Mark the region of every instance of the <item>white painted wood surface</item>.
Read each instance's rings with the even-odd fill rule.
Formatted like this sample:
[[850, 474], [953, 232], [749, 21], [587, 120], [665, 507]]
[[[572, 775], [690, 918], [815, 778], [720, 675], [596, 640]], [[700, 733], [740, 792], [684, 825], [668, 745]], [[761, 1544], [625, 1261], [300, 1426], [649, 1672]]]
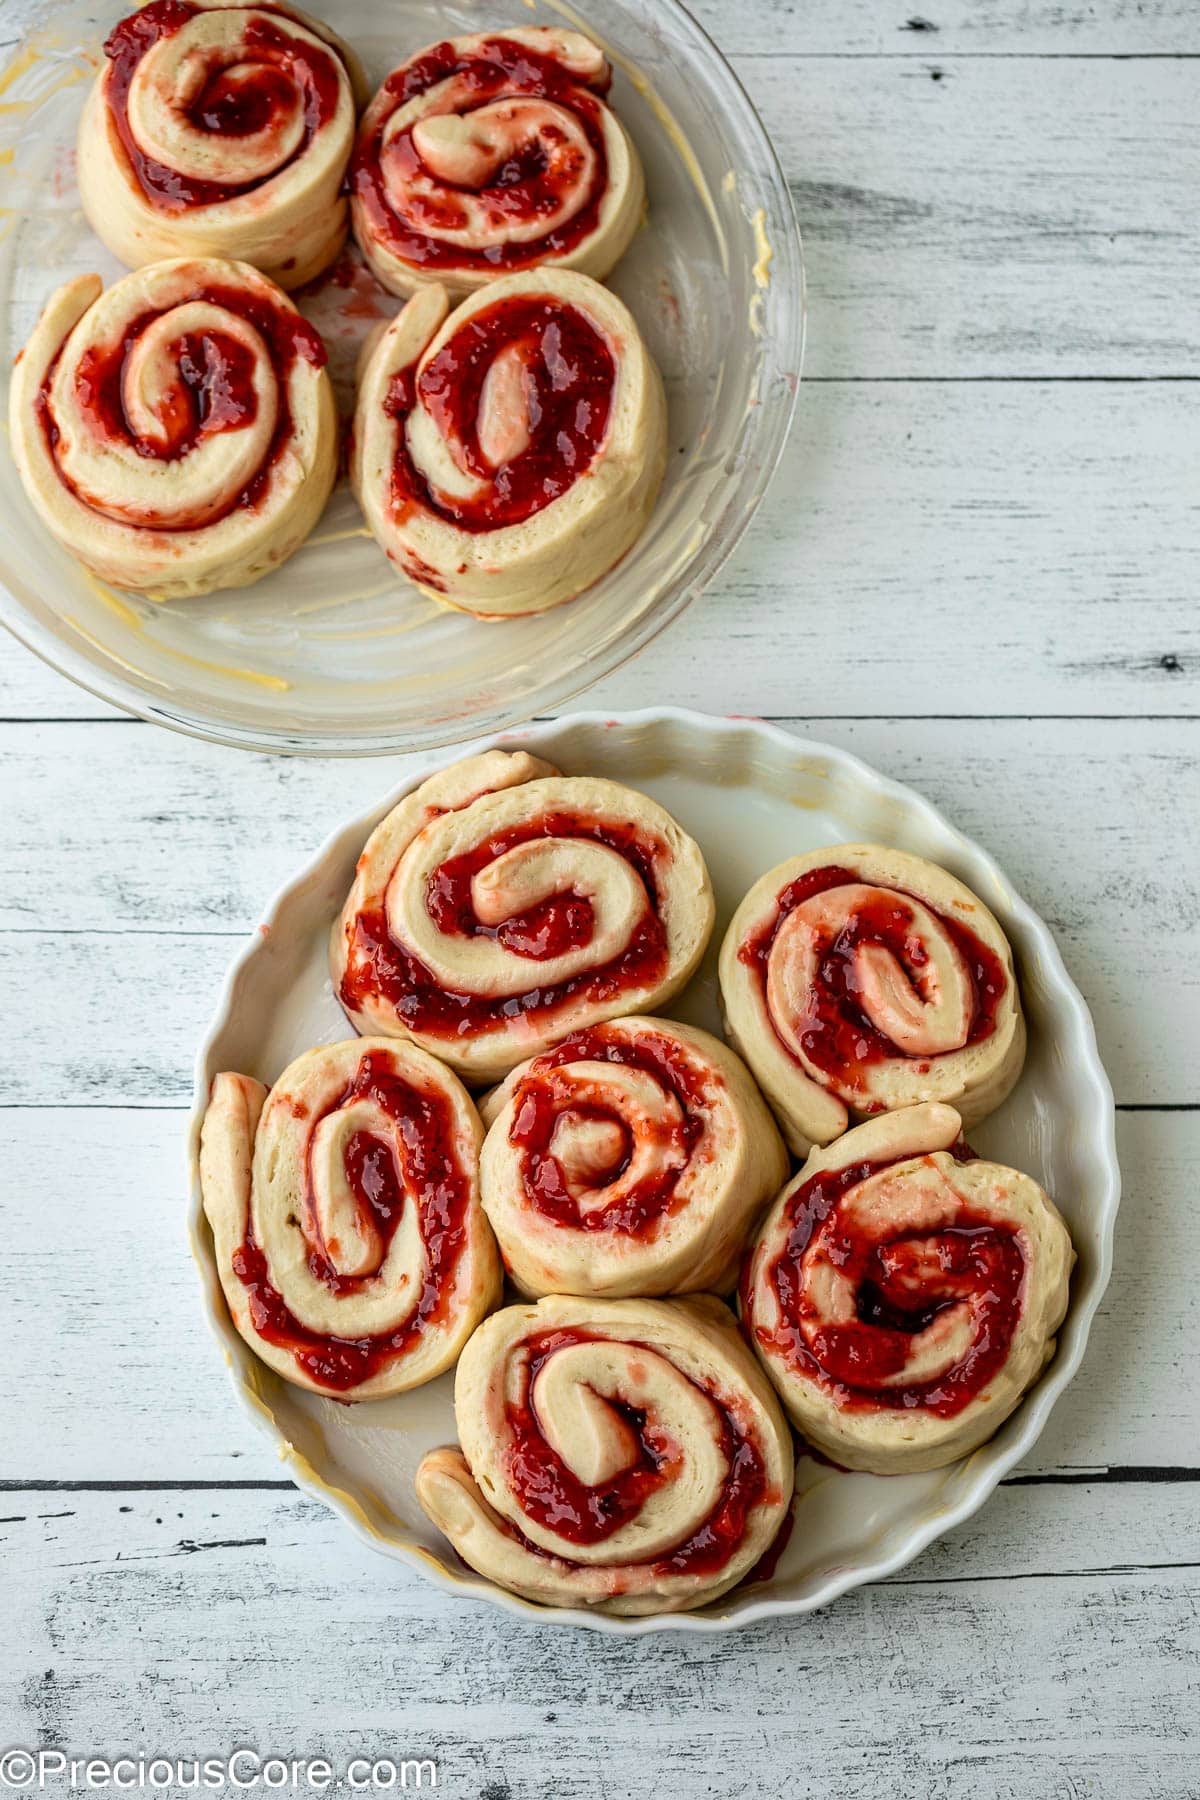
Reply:
[[816, 1616], [717, 1639], [615, 1641], [535, 1630], [491, 1609], [450, 1600], [365, 1550], [296, 1490], [230, 1402], [184, 1254], [182, 1141], [191, 1054], [229, 957], [270, 891], [363, 793], [387, 789], [401, 765], [286, 762], [215, 749], [131, 723], [0, 642], [0, 955], [7, 1026], [0, 1049], [0, 1170], [7, 1374], [0, 1397], [0, 1743], [188, 1754], [431, 1755], [451, 1796], [810, 1795], [1200, 1796], [1200, 1345], [1194, 1246], [1200, 1135], [1200, 504], [1198, 252], [1200, 9], [1181, 0], [955, 0], [829, 7], [810, 0], [696, 0], [777, 135], [804, 228], [812, 298], [808, 379], [785, 468], [739, 556], [686, 620], [588, 698], [614, 709], [662, 700], [781, 718], [917, 784], [995, 853], [1055, 931], [1093, 1010], [1118, 1099], [1126, 1191], [1114, 1277], [1084, 1368], [1027, 1466], [982, 1514], [901, 1574]]

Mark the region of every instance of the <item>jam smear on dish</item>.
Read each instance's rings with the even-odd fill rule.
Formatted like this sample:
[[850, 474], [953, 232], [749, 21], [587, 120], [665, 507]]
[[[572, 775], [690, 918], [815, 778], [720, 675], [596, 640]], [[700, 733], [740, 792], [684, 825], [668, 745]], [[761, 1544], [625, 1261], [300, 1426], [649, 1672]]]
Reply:
[[[818, 975], [811, 994], [811, 1009], [799, 1033], [804, 1052], [815, 1066], [841, 1084], [853, 1085], [856, 1071], [905, 1054], [874, 1025], [859, 1005], [854, 955], [861, 944], [882, 945], [892, 952], [903, 969], [918, 968], [926, 954], [912, 930], [913, 915], [906, 902], [918, 898], [890, 887], [853, 912], [842, 929], [821, 947]], [[922, 901], [918, 902], [938, 920], [959, 951], [974, 986], [974, 1009], [965, 1043], [972, 1044], [990, 1036], [1008, 981], [1001, 959], [966, 925]], [[782, 924], [794, 909], [818, 893], [847, 885], [877, 885], [850, 870], [831, 865], [806, 872], [779, 892], [774, 915], [740, 947], [739, 960], [757, 971], [765, 986], [769, 954]]]
[[261, 178], [242, 184], [226, 184], [184, 175], [146, 155], [135, 139], [129, 119], [129, 91], [140, 62], [153, 45], [182, 28], [200, 10], [181, 0], [154, 0], [116, 25], [104, 46], [109, 63], [105, 93], [111, 115], [131, 169], [148, 201], [167, 213], [221, 203], [262, 186], [302, 153], [316, 132], [332, 118], [339, 101], [342, 67], [336, 53], [284, 32], [259, 15], [248, 18], [241, 39], [250, 68], [219, 68], [209, 77], [187, 110], [192, 124], [215, 135], [234, 138], [268, 131], [276, 121], [281, 131], [299, 95], [305, 116], [302, 140], [292, 155]]
[[[676, 1045], [658, 1034], [645, 1033], [635, 1041], [606, 1031], [602, 1026], [572, 1034], [557, 1048], [538, 1058], [514, 1091], [509, 1143], [522, 1151], [522, 1185], [527, 1200], [540, 1213], [567, 1227], [588, 1231], [606, 1231], [637, 1238], [651, 1238], [683, 1198], [678, 1192], [681, 1177], [704, 1130], [706, 1077], [685, 1059]], [[624, 1149], [609, 1168], [592, 1174], [589, 1186], [610, 1186], [626, 1173], [632, 1154], [632, 1142], [619, 1110], [577, 1102], [570, 1084], [556, 1079], [555, 1070], [583, 1061], [615, 1064], [642, 1069], [674, 1095], [679, 1105], [680, 1119], [662, 1127], [667, 1139], [663, 1149], [675, 1156], [605, 1206], [582, 1211], [551, 1145], [562, 1113], [620, 1127]]]
[[[611, 76], [589, 89], [552, 58], [514, 40], [496, 35], [464, 59], [450, 42], [443, 42], [388, 77], [383, 87], [395, 104], [369, 128], [363, 127], [349, 168], [349, 187], [364, 209], [374, 234], [402, 261], [427, 269], [456, 268], [493, 270], [497, 275], [564, 255], [595, 230], [607, 183], [607, 160], [601, 116], [594, 94], [607, 91]], [[390, 201], [388, 173], [426, 223], [443, 231], [461, 229], [466, 221], [464, 210], [455, 204], [453, 185], [438, 182], [436, 193], [413, 191], [409, 178], [427, 176], [409, 130], [398, 133], [385, 147], [383, 141], [390, 114], [438, 83], [456, 78], [455, 111], [463, 115], [501, 98], [537, 97], [558, 104], [575, 115], [593, 153], [593, 175], [573, 214], [539, 239], [497, 243], [476, 249], [425, 234], [416, 222], [399, 218]], [[500, 165], [485, 190], [493, 221], [524, 221], [559, 211], [564, 191], [576, 186], [580, 172], [570, 158], [559, 158], [553, 167], [536, 144], [528, 145]]]
[[[172, 461], [185, 456], [200, 440], [218, 432], [244, 428], [256, 418], [258, 401], [253, 382], [254, 358], [247, 345], [219, 329], [181, 334], [172, 349], [179, 378], [166, 397], [159, 416], [161, 435], [153, 439], [137, 434], [130, 422], [124, 400], [127, 362], [143, 331], [163, 315], [150, 308], [130, 321], [121, 338], [109, 345], [89, 348], [80, 357], [73, 377], [79, 409], [108, 441], [126, 444], [143, 458]], [[198, 518], [176, 515], [165, 521], [127, 509], [128, 523], [148, 523], [165, 532], [214, 523], [239, 507], [251, 508], [259, 501], [292, 429], [287, 377], [298, 359], [318, 369], [326, 366], [326, 350], [318, 331], [298, 313], [264, 293], [212, 283], [199, 285], [184, 299], [207, 302], [242, 318], [254, 327], [267, 346], [277, 385], [277, 420], [266, 455], [249, 483], [222, 506]], [[76, 491], [55, 454], [61, 437], [50, 397], [62, 351], [49, 369], [37, 401], [38, 416], [60, 479], [71, 492]]]
[[[603, 1542], [638, 1515], [649, 1496], [680, 1474], [683, 1459], [677, 1446], [643, 1409], [606, 1398], [625, 1424], [636, 1447], [635, 1461], [609, 1481], [591, 1487], [579, 1481], [543, 1437], [531, 1399], [537, 1375], [546, 1360], [565, 1347], [594, 1340], [588, 1332], [564, 1329], [526, 1340], [527, 1363], [520, 1398], [507, 1404], [507, 1422], [513, 1438], [507, 1477], [524, 1514], [571, 1543], [590, 1546]], [[715, 1508], [686, 1541], [654, 1563], [656, 1569], [669, 1574], [714, 1574], [725, 1566], [744, 1538], [750, 1513], [766, 1498], [766, 1471], [760, 1451], [719, 1398], [703, 1388], [720, 1415], [721, 1447], [729, 1474]], [[662, 1354], [651, 1344], [630, 1344], [654, 1356]], [[537, 1554], [540, 1548], [524, 1540]]]
[[[788, 1204], [790, 1228], [785, 1246], [765, 1273], [778, 1301], [781, 1323], [775, 1328], [752, 1327], [760, 1342], [835, 1395], [838, 1406], [846, 1409], [903, 1410], [917, 1407], [947, 1418], [959, 1414], [1003, 1367], [1019, 1319], [1025, 1260], [1015, 1229], [963, 1206], [953, 1225], [901, 1234], [881, 1244], [840, 1214], [840, 1201], [857, 1186], [894, 1164], [866, 1162], [814, 1175], [797, 1189]], [[925, 1382], [882, 1386], [905, 1369], [912, 1335], [926, 1328], [941, 1311], [966, 1299], [972, 1303], [976, 1327], [969, 1350], [955, 1366]], [[818, 1237], [825, 1255], [857, 1289], [857, 1320], [805, 1334], [814, 1316], [801, 1279], [801, 1260]], [[746, 1256], [742, 1277], [743, 1318], [752, 1319], [751, 1257]]]
[[632, 828], [617, 822], [592, 822], [567, 813], [551, 812], [497, 834], [463, 855], [446, 861], [432, 876], [426, 901], [441, 930], [457, 935], [499, 939], [515, 954], [529, 959], [533, 978], [538, 962], [562, 953], [557, 946], [587, 943], [592, 923], [590, 901], [573, 894], [556, 895], [496, 926], [485, 925], [475, 916], [469, 893], [474, 873], [516, 845], [545, 837], [583, 838], [602, 844], [624, 857], [637, 871], [647, 894], [646, 912], [634, 928], [623, 951], [608, 964], [544, 987], [535, 982], [523, 993], [489, 997], [443, 988], [418, 957], [391, 936], [383, 907], [357, 914], [350, 934], [346, 970], [339, 989], [342, 1001], [352, 1012], [378, 996], [391, 1003], [403, 1023], [415, 1031], [454, 1038], [502, 1028], [519, 1018], [536, 1021], [575, 999], [599, 1004], [658, 982], [667, 963], [665, 930], [656, 915], [655, 845]]
[[[311, 1378], [336, 1392], [359, 1386], [407, 1350], [422, 1332], [446, 1317], [457, 1263], [465, 1246], [471, 1182], [455, 1156], [456, 1124], [450, 1100], [436, 1091], [417, 1088], [400, 1072], [387, 1052], [365, 1052], [352, 1081], [330, 1110], [336, 1112], [363, 1098], [372, 1101], [395, 1122], [399, 1150], [368, 1132], [356, 1132], [348, 1142], [344, 1161], [346, 1177], [362, 1215], [377, 1231], [385, 1254], [407, 1205], [416, 1206], [425, 1253], [423, 1281], [407, 1322], [388, 1333], [356, 1338], [320, 1335], [298, 1321], [271, 1281], [267, 1260], [250, 1227], [232, 1259], [234, 1272], [246, 1289], [254, 1329], [269, 1342], [288, 1351]], [[337, 1272], [307, 1231], [309, 1272], [338, 1296], [355, 1292], [379, 1276], [348, 1277]]]
[[[391, 509], [400, 520], [415, 504], [468, 531], [483, 532], [521, 523], [555, 501], [591, 468], [607, 437], [616, 378], [616, 358], [608, 339], [581, 310], [552, 296], [522, 295], [501, 300], [470, 317], [415, 375], [410, 366], [393, 375], [385, 405], [388, 415], [401, 421], [392, 473]], [[528, 442], [512, 458], [495, 467], [480, 445], [479, 424], [484, 383], [499, 354], [519, 356], [523, 379]], [[470, 498], [455, 498], [432, 488], [412, 462], [402, 421], [417, 402], [427, 411], [461, 468], [481, 485]]]

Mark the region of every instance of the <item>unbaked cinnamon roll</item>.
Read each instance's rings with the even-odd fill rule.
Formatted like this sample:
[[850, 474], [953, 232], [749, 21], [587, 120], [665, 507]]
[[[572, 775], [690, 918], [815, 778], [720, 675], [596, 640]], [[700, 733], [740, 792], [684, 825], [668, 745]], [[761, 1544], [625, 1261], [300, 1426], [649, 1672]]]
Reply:
[[552, 765], [522, 752], [490, 751], [441, 770], [401, 801], [373, 832], [358, 862], [355, 882], [331, 937], [331, 965], [335, 991], [359, 1031], [394, 1034], [420, 1043], [473, 1083], [489, 1083], [572, 1033], [617, 1016], [665, 1004], [688, 980], [705, 950], [715, 916], [711, 887], [699, 847], [655, 801], [609, 780], [562, 776]]
[[432, 280], [461, 295], [511, 270], [554, 264], [603, 279], [624, 253], [643, 216], [644, 186], [640, 159], [625, 129], [605, 102], [613, 73], [599, 48], [581, 33], [548, 27], [532, 27], [452, 38], [424, 49], [389, 74], [363, 116], [350, 172], [354, 232], [368, 262], [384, 286], [403, 296]]
[[379, 1398], [425, 1383], [452, 1365], [471, 1332], [499, 1298], [502, 1276], [496, 1246], [478, 1201], [477, 1158], [482, 1133], [478, 1115], [458, 1079], [422, 1050], [392, 1041], [363, 1039], [314, 1049], [292, 1063], [271, 1089], [238, 1074], [216, 1076], [201, 1134], [200, 1169], [203, 1206], [212, 1228], [217, 1269], [235, 1327], [261, 1360], [291, 1383], [349, 1402]]
[[356, 87], [363, 88], [357, 60], [332, 32], [294, 7], [279, 4], [237, 5], [225, 0], [154, 0], [117, 24], [105, 46], [107, 61], [89, 95], [79, 129], [78, 171], [82, 204], [89, 222], [113, 254], [131, 268], [174, 256], [218, 256], [251, 263], [289, 290], [310, 280], [335, 258], [346, 236], [349, 215], [341, 187], [355, 136]]
[[613, 1297], [732, 1290], [748, 1229], [788, 1174], [788, 1156], [773, 1120], [743, 1063], [706, 1032], [670, 1020], [626, 1017], [572, 1034], [564, 1043], [516, 1069], [480, 1106], [487, 1133], [481, 1160], [481, 1195], [509, 1273], [521, 1291], [533, 1295], [560, 1293]]
[[13, 453], [26, 492], [44, 525], [86, 566], [107, 582], [166, 599], [252, 582], [284, 561], [299, 547], [322, 511], [335, 479], [338, 449], [336, 410], [321, 338], [277, 287], [248, 265], [214, 260], [175, 260], [137, 271], [104, 292], [98, 275], [78, 276], [53, 294], [15, 366], [10, 393], [10, 434]]
[[975, 1156], [961, 1141], [961, 1120], [954, 1108], [930, 1102], [874, 1118], [810, 1157], [798, 1176], [784, 1189], [745, 1260], [741, 1288], [742, 1313], [753, 1343], [793, 1420], [810, 1444], [846, 1468], [882, 1473], [932, 1470], [965, 1455], [993, 1435], [1046, 1365], [1067, 1307], [1073, 1249], [1065, 1225], [1048, 1196], [1030, 1176]]
[[611, 292], [581, 274], [542, 270], [504, 278], [475, 294], [448, 317], [445, 290], [429, 286], [416, 295], [379, 337], [362, 370], [354, 419], [350, 478], [372, 532], [391, 560], [420, 587], [454, 606], [488, 618], [540, 612], [576, 596], [617, 564], [640, 536], [657, 498], [666, 457], [666, 408], [661, 380], [629, 311]]
[[737, 909], [721, 948], [720, 982], [728, 1032], [772, 1104], [790, 1146], [801, 1155], [843, 1133], [850, 1120], [932, 1099], [953, 1104], [969, 1126], [1001, 1104], [1019, 1077], [1025, 1053], [1025, 1030], [1010, 945], [993, 914], [962, 882], [922, 858], [879, 846], [848, 843], [792, 858], [759, 879]]
[[571, 1299], [560, 1296], [506, 1309], [481, 1326], [463, 1351], [455, 1381], [455, 1414], [462, 1449], [433, 1450], [421, 1463], [415, 1480], [420, 1504], [467, 1564], [501, 1586], [534, 1601], [628, 1615], [693, 1609], [715, 1599], [747, 1574], [771, 1544], [788, 1510], [793, 1486], [792, 1442], [774, 1396], [723, 1304], [709, 1296], [680, 1301]]

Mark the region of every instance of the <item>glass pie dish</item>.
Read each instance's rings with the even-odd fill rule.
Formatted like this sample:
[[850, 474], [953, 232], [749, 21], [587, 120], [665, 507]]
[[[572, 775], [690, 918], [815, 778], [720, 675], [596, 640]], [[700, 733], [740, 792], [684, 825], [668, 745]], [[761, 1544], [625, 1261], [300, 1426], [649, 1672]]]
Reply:
[[[706, 587], [747, 528], [781, 453], [796, 400], [803, 351], [804, 291], [800, 242], [785, 181], [763, 128], [739, 83], [709, 38], [675, 0], [594, 0], [580, 17], [562, 0], [515, 6], [411, 0], [399, 23], [385, 0], [347, 0], [331, 21], [362, 57], [372, 85], [405, 54], [450, 35], [520, 23], [581, 27], [602, 44], [615, 70], [612, 104], [634, 137], [646, 168], [650, 214], [609, 283], [631, 308], [666, 381], [669, 412], [668, 474], [648, 528], [624, 560], [577, 599], [541, 615], [490, 623], [448, 609], [398, 576], [370, 535], [344, 478], [306, 545], [280, 569], [252, 586], [165, 604], [108, 587], [87, 573], [33, 516], [9, 453], [0, 454], [0, 496], [7, 527], [0, 541], [0, 620], [49, 664], [106, 701], [178, 730], [249, 748], [327, 754], [362, 754], [436, 747], [552, 709], [638, 651]], [[123, 272], [89, 229], [80, 209], [74, 162], [75, 127], [107, 33], [129, 1], [30, 0], [12, 9], [24, 34], [1, 73], [0, 151], [8, 211], [0, 244], [0, 365], [7, 375], [45, 300], [67, 278], [95, 270], [109, 283]], [[399, 307], [358, 264], [344, 261], [297, 299], [325, 336], [343, 413], [362, 337]]]

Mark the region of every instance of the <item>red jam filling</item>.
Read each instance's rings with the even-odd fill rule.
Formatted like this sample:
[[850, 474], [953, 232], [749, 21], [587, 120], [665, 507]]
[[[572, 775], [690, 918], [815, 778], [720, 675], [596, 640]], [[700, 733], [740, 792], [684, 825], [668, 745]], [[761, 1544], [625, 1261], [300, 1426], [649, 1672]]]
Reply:
[[[563, 1348], [592, 1339], [585, 1331], [562, 1330], [527, 1340], [528, 1361], [521, 1399], [507, 1406], [507, 1422], [513, 1440], [507, 1478], [522, 1511], [544, 1528], [574, 1544], [591, 1546], [605, 1541], [638, 1514], [648, 1497], [675, 1477], [682, 1466], [679, 1450], [640, 1408], [605, 1399], [621, 1416], [638, 1448], [635, 1462], [608, 1482], [592, 1487], [579, 1481], [543, 1437], [532, 1398], [536, 1376], [547, 1359]], [[750, 1513], [766, 1498], [766, 1472], [760, 1452], [717, 1397], [705, 1389], [721, 1414], [721, 1447], [729, 1474], [715, 1507], [690, 1538], [651, 1566], [660, 1573], [708, 1575], [720, 1572], [743, 1541]], [[630, 1346], [657, 1354], [651, 1344]], [[546, 1553], [525, 1539], [526, 1546], [538, 1554]]]
[[[362, 205], [375, 235], [401, 260], [422, 268], [492, 268], [496, 273], [530, 266], [567, 253], [595, 230], [607, 183], [607, 160], [599, 108], [591, 91], [570, 76], [557, 61], [513, 40], [498, 35], [464, 59], [450, 42], [443, 42], [389, 76], [383, 85], [394, 105], [361, 134], [348, 172], [351, 190]], [[455, 108], [464, 115], [497, 99], [535, 96], [558, 104], [576, 116], [594, 156], [594, 177], [573, 216], [537, 240], [500, 243], [476, 250], [427, 235], [403, 223], [389, 203], [381, 142], [391, 113], [452, 75], [466, 85], [466, 96]], [[553, 174], [541, 149], [535, 143], [509, 158], [494, 174], [485, 192], [493, 221], [526, 220], [558, 211], [564, 190], [575, 185], [579, 173], [565, 158]], [[465, 210], [454, 202], [454, 187], [439, 182], [439, 195], [410, 196], [427, 225], [443, 230], [461, 230], [467, 223]], [[407, 130], [394, 137], [386, 152], [395, 180], [408, 188], [408, 178], [425, 169]], [[597, 91], [607, 91], [608, 79]]]
[[[854, 954], [862, 944], [882, 945], [892, 952], [903, 970], [919, 968], [925, 959], [924, 948], [912, 930], [913, 915], [906, 901], [918, 897], [888, 888], [887, 895], [855, 909], [841, 930], [821, 945], [817, 979], [811, 993], [812, 1010], [802, 1022], [799, 1035], [806, 1057], [839, 1084], [853, 1086], [862, 1068], [907, 1054], [875, 1027], [860, 1005]], [[1008, 982], [1002, 962], [966, 925], [919, 901], [934, 915], [956, 946], [970, 974], [974, 992], [974, 1008], [966, 1043], [975, 1043], [990, 1035]], [[779, 893], [774, 916], [739, 948], [739, 960], [757, 971], [765, 987], [769, 954], [782, 924], [794, 909], [818, 893], [848, 885], [874, 885], [852, 870], [829, 866], [807, 871]]]
[[745, 1578], [745, 1585], [768, 1582], [773, 1578], [791, 1539], [795, 1524], [795, 1500], [792, 1501], [773, 1540]]
[[304, 106], [304, 133], [294, 153], [265, 177], [234, 186], [185, 176], [143, 153], [132, 132], [128, 115], [128, 95], [138, 64], [155, 43], [174, 34], [199, 10], [182, 0], [153, 0], [117, 24], [104, 45], [109, 65], [105, 92], [110, 112], [130, 166], [147, 200], [167, 213], [220, 203], [261, 186], [301, 155], [316, 132], [332, 118], [339, 100], [341, 68], [335, 53], [288, 34], [258, 15], [247, 19], [240, 41], [251, 68], [228, 67], [213, 72], [186, 111], [193, 125], [219, 136], [240, 137], [284, 126], [298, 91]]
[[[387, 1052], [364, 1053], [352, 1081], [330, 1110], [336, 1112], [362, 1098], [374, 1102], [396, 1123], [396, 1134], [403, 1147], [401, 1177], [392, 1146], [364, 1131], [353, 1134], [346, 1147], [345, 1174], [364, 1223], [374, 1226], [385, 1254], [407, 1205], [415, 1205], [425, 1254], [423, 1283], [413, 1311], [404, 1324], [384, 1334], [351, 1339], [314, 1333], [298, 1321], [271, 1282], [266, 1259], [248, 1224], [245, 1239], [232, 1258], [234, 1272], [247, 1290], [253, 1327], [266, 1341], [291, 1352], [299, 1366], [319, 1385], [343, 1392], [367, 1382], [446, 1316], [458, 1261], [465, 1247], [471, 1182], [455, 1156], [456, 1120], [448, 1098], [413, 1086], [398, 1072]], [[338, 1273], [310, 1235], [307, 1262], [312, 1275], [339, 1296], [354, 1293], [378, 1276], [349, 1277]]]
[[[954, 1226], [903, 1234], [883, 1244], [866, 1236], [840, 1214], [840, 1202], [851, 1190], [892, 1164], [867, 1162], [813, 1176], [796, 1191], [789, 1203], [790, 1230], [785, 1247], [765, 1273], [778, 1301], [781, 1323], [773, 1330], [751, 1324], [758, 1341], [833, 1394], [840, 1409], [904, 1410], [916, 1407], [949, 1419], [961, 1412], [1003, 1367], [1020, 1315], [1024, 1257], [1014, 1229], [962, 1206]], [[926, 1382], [885, 1387], [878, 1385], [904, 1370], [912, 1335], [926, 1328], [942, 1310], [965, 1299], [973, 1303], [976, 1331], [967, 1353], [954, 1367]], [[844, 1272], [858, 1293], [858, 1319], [849, 1324], [825, 1327], [806, 1337], [815, 1314], [801, 1280], [801, 1262], [811, 1243], [819, 1237], [827, 1258]], [[750, 1257], [745, 1258], [742, 1280], [742, 1317], [753, 1322]]]
[[[601, 1027], [573, 1034], [554, 1050], [540, 1057], [516, 1089], [508, 1141], [521, 1151], [522, 1191], [531, 1206], [558, 1224], [578, 1230], [615, 1232], [628, 1237], [652, 1238], [664, 1219], [683, 1201], [677, 1190], [684, 1170], [704, 1130], [704, 1078], [666, 1037], [647, 1033], [635, 1041], [609, 1034]], [[633, 1147], [619, 1112], [597, 1105], [582, 1105], [574, 1099], [569, 1085], [555, 1079], [556, 1069], [582, 1061], [605, 1062], [644, 1070], [676, 1097], [682, 1114], [679, 1122], [667, 1128], [667, 1150], [675, 1152], [675, 1164], [644, 1177], [607, 1206], [582, 1211], [551, 1145], [559, 1118], [565, 1110], [575, 1117], [621, 1125], [625, 1149], [610, 1167], [592, 1176], [591, 1185], [598, 1187], [614, 1184], [627, 1170]]]
[[665, 933], [656, 915], [655, 846], [625, 824], [589, 822], [571, 814], [552, 812], [494, 836], [464, 855], [446, 861], [431, 879], [425, 903], [441, 929], [455, 935], [500, 939], [514, 954], [530, 959], [532, 975], [538, 962], [561, 953], [561, 946], [586, 944], [593, 924], [589, 901], [572, 893], [554, 896], [496, 926], [484, 925], [475, 915], [469, 895], [473, 874], [515, 845], [542, 837], [576, 837], [601, 843], [624, 857], [635, 868], [646, 890], [647, 908], [620, 955], [604, 966], [547, 986], [533, 985], [522, 993], [491, 998], [445, 988], [415, 955], [391, 937], [383, 907], [357, 914], [349, 939], [347, 965], [339, 990], [342, 1003], [352, 1012], [379, 998], [389, 1003], [403, 1024], [420, 1033], [453, 1037], [502, 1029], [518, 1019], [538, 1020], [562, 1006], [578, 1002], [604, 1004], [632, 990], [648, 987], [660, 980], [667, 961]]
[[[473, 315], [424, 366], [415, 382], [411, 366], [393, 376], [384, 408], [401, 423], [392, 475], [391, 511], [401, 520], [414, 503], [468, 531], [483, 532], [522, 522], [556, 500], [589, 470], [607, 437], [617, 366], [608, 340], [580, 310], [548, 296], [513, 296]], [[497, 467], [486, 458], [479, 441], [480, 403], [484, 382], [499, 352], [519, 354], [524, 374], [529, 441], [525, 449]], [[484, 484], [477, 497], [460, 501], [433, 494], [409, 456], [403, 421], [419, 400], [464, 469]]]
[[[77, 404], [103, 438], [128, 444], [139, 456], [155, 460], [178, 460], [203, 437], [251, 425], [257, 413], [253, 354], [242, 342], [219, 330], [181, 334], [173, 348], [178, 377], [159, 414], [162, 435], [154, 440], [140, 435], [131, 426], [124, 403], [126, 363], [142, 332], [162, 314], [149, 309], [132, 320], [118, 341], [86, 350], [80, 357], [74, 376]], [[277, 459], [291, 436], [292, 418], [288, 395], [288, 375], [298, 359], [318, 369], [325, 366], [326, 350], [318, 332], [295, 311], [263, 294], [245, 289], [212, 284], [199, 287], [185, 298], [211, 303], [243, 318], [255, 328], [268, 347], [278, 386], [276, 425], [265, 458], [249, 483], [220, 509], [205, 513], [202, 520], [176, 516], [156, 529], [182, 530], [216, 522], [239, 507], [252, 508], [261, 498]], [[49, 368], [37, 402], [38, 415], [61, 480], [75, 493], [55, 454], [60, 435], [51, 404], [51, 389], [59, 358]], [[130, 522], [140, 522], [131, 508]]]
[[201, 437], [252, 423], [257, 413], [257, 397], [253, 385], [254, 357], [247, 345], [219, 331], [185, 334], [171, 347], [179, 380], [166, 394], [158, 415], [163, 430], [158, 440], [137, 436], [130, 428], [123, 404], [123, 372], [126, 359], [142, 330], [156, 316], [148, 313], [135, 321], [120, 344], [105, 351], [94, 349], [84, 352], [77, 365], [76, 390], [81, 407], [90, 414], [107, 438], [125, 438], [139, 455], [157, 460], [175, 460], [189, 452]]

